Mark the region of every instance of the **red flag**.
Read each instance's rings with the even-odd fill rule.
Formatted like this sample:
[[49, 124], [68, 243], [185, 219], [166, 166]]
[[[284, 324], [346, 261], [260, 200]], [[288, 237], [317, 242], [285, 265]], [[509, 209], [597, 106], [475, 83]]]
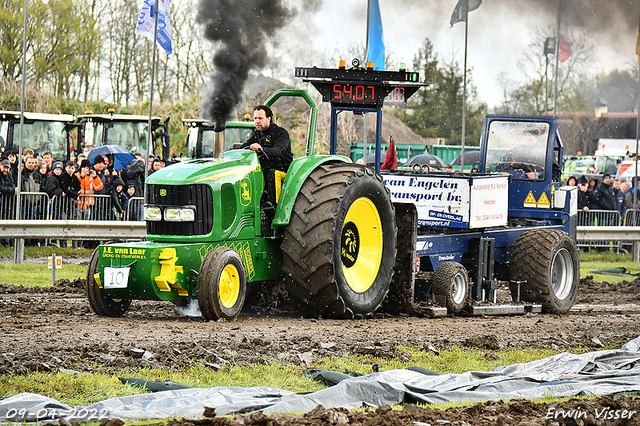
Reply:
[[561, 62], [565, 62], [572, 55], [570, 42], [566, 40], [565, 39], [563, 35], [564, 34], [560, 34], [559, 41], [559, 53], [558, 60]]
[[395, 170], [398, 166], [397, 157], [394, 139], [392, 137], [389, 146], [386, 152], [385, 157], [381, 165], [381, 170]]
[[558, 58], [559, 62], [565, 62], [572, 55], [569, 37], [569, 26], [584, 26], [584, 24], [577, 11], [577, 10], [570, 0], [561, 0], [558, 12], [559, 12], [559, 29], [558, 39], [559, 43]]

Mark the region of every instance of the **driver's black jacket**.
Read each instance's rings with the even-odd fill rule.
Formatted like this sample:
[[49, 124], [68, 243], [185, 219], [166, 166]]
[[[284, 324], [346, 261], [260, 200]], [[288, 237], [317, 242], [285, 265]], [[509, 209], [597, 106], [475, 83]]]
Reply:
[[[520, 167], [519, 163], [524, 163], [525, 168], [524, 172], [533, 171], [537, 171], [540, 179], [543, 179], [545, 174], [546, 156], [546, 148], [536, 145], [529, 147], [522, 145], [512, 149], [504, 156], [503, 161], [510, 163], [511, 167]], [[553, 158], [552, 169], [552, 181], [559, 182], [561, 177], [561, 168], [555, 158]]]
[[286, 172], [293, 159], [289, 134], [287, 130], [271, 122], [269, 127], [263, 131], [255, 130], [249, 139], [242, 145], [242, 149], [248, 147], [254, 143], [260, 144], [268, 159], [260, 158], [262, 169], [274, 169]]

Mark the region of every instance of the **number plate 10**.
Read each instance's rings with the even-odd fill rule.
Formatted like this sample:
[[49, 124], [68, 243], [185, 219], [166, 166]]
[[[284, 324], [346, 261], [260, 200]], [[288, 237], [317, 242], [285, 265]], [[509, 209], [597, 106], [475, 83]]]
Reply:
[[121, 268], [106, 267], [104, 270], [104, 289], [120, 289], [127, 288], [130, 268], [129, 267]]

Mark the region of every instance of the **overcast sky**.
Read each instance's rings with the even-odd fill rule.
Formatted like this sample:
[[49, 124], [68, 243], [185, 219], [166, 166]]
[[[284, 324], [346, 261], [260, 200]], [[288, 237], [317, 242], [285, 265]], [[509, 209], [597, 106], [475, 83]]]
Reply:
[[[535, 30], [556, 25], [556, 0], [485, 0], [477, 10], [470, 12], [469, 29], [468, 66], [473, 68], [473, 77], [481, 100], [488, 103], [491, 108], [500, 102], [500, 87], [496, 78], [501, 71], [513, 79], [520, 77], [517, 64], [533, 37]], [[450, 28], [449, 21], [457, 0], [380, 0], [385, 42], [387, 54], [392, 54], [397, 63], [403, 62], [411, 69], [413, 58], [427, 37], [431, 40], [441, 62], [453, 58], [462, 65], [464, 57], [464, 23], [459, 23]], [[357, 44], [364, 45], [366, 28], [366, 0], [314, 0], [307, 3], [280, 36], [280, 40], [291, 46], [288, 60], [295, 61], [295, 66], [323, 65], [315, 63]], [[598, 46], [593, 71], [609, 71], [615, 68], [628, 69], [638, 61], [635, 51], [640, 11], [640, 0], [572, 0], [585, 23], [585, 27], [570, 27], [574, 33], [585, 31], [594, 38]]]

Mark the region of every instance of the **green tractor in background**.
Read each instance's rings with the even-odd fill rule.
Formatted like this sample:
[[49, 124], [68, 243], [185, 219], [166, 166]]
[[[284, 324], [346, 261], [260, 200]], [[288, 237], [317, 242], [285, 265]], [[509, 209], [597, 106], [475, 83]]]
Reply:
[[[186, 156], [178, 158], [182, 161], [193, 159], [210, 158], [214, 158], [215, 140], [216, 135], [215, 128], [215, 124], [209, 121], [200, 118], [198, 119], [183, 119], [183, 125], [187, 130]], [[223, 147], [223, 151], [227, 151], [233, 148], [234, 145], [245, 142], [252, 134], [255, 129], [255, 126], [250, 115], [245, 117], [245, 121], [228, 121], [225, 125], [223, 138], [224, 142]]]
[[364, 317], [375, 311], [386, 296], [393, 275], [396, 247], [396, 226], [393, 206], [381, 176], [371, 168], [353, 163], [342, 155], [314, 155], [314, 144], [317, 108], [315, 101], [304, 90], [279, 90], [265, 102], [269, 106], [282, 96], [299, 96], [305, 99], [311, 109], [306, 155], [293, 161], [285, 177], [277, 205], [267, 207], [261, 204], [264, 182], [258, 155], [253, 151], [236, 149], [224, 150], [224, 141], [216, 141], [213, 157], [189, 160], [161, 169], [149, 177], [145, 213], [147, 241], [100, 245], [93, 254], [87, 273], [87, 292], [91, 308], [97, 315], [115, 317], [123, 315], [135, 299], [169, 301], [181, 306], [196, 298], [204, 318], [212, 320], [237, 317], [245, 302], [258, 288], [283, 280], [293, 304], [305, 315], [338, 318]]

